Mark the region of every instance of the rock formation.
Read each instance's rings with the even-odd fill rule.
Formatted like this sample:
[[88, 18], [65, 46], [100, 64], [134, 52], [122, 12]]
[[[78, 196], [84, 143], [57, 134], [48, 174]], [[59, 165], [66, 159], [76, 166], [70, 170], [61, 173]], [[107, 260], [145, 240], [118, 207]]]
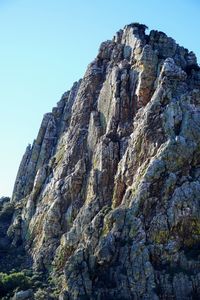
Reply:
[[7, 232], [12, 248], [23, 247], [26, 255], [26, 262], [32, 266], [33, 270], [47, 274], [54, 282], [60, 300], [105, 300], [114, 299], [119, 300], [200, 299], [200, 100], [200, 71], [195, 54], [180, 46], [164, 33], [153, 30], [147, 35], [145, 25], [134, 23], [117, 32], [113, 40], [102, 43], [97, 57], [89, 66], [82, 80], [76, 82], [70, 91], [65, 93], [52, 112], [45, 115], [37, 137], [32, 146], [28, 146], [20, 165], [11, 202], [15, 209], [13, 217]]

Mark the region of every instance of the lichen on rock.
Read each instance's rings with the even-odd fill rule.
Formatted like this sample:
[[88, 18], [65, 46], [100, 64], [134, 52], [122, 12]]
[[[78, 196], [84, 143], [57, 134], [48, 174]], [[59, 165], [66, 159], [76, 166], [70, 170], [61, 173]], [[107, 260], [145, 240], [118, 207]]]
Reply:
[[69, 92], [65, 93], [52, 112], [44, 116], [38, 136], [32, 146], [28, 147], [20, 165], [11, 202], [15, 210], [8, 230], [11, 245], [16, 246], [20, 242], [32, 260], [32, 268], [50, 276], [59, 282], [57, 290], [61, 299], [75, 300], [88, 299], [94, 300], [113, 299], [178, 299], [196, 299], [200, 298], [200, 173], [200, 72], [195, 55], [179, 45], [164, 33], [153, 30], [147, 36], [144, 25], [133, 23], [118, 32], [112, 40], [102, 43], [97, 57], [89, 66], [83, 79], [76, 83]]

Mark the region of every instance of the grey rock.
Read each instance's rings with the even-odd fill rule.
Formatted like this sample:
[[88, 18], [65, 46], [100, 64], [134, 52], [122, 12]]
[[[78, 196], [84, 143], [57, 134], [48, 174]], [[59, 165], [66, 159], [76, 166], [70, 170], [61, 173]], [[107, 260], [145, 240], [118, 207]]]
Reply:
[[33, 290], [29, 289], [30, 290], [16, 292], [13, 298], [11, 299], [16, 300], [29, 300], [34, 299], [33, 296]]
[[14, 189], [12, 201], [15, 207], [15, 212], [8, 232], [13, 245], [17, 245], [21, 237], [22, 244], [33, 260], [32, 268], [47, 272], [57, 280], [61, 299], [77, 300], [86, 299], [178, 299], [198, 299], [200, 295], [199, 255], [200, 235], [200, 111], [200, 74], [195, 55], [179, 45], [171, 38], [162, 32], [152, 31], [146, 36], [144, 25], [133, 23], [117, 33], [113, 40], [102, 43], [97, 57], [89, 66], [82, 80], [75, 84], [70, 91], [65, 93], [51, 113], [45, 115], [37, 137], [32, 146], [28, 147], [20, 165]]

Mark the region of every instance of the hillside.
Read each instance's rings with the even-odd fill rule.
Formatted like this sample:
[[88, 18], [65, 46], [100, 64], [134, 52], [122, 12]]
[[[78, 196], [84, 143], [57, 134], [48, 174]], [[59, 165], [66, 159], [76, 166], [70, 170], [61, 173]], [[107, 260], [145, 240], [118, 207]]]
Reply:
[[5, 273], [32, 268], [31, 282], [27, 286], [32, 289], [27, 299], [94, 300], [117, 300], [200, 299], [200, 97], [200, 71], [195, 54], [180, 46], [163, 32], [153, 30], [146, 34], [147, 27], [141, 24], [133, 23], [118, 32], [112, 40], [102, 43], [96, 58], [89, 66], [82, 80], [75, 83], [70, 91], [66, 92], [53, 110], [44, 116], [38, 135], [33, 144], [28, 146], [20, 164], [11, 201], [3, 204], [0, 217], [0, 224], [2, 224], [2, 211], [10, 210], [2, 237], [7, 240], [6, 250], [0, 252], [0, 268]]

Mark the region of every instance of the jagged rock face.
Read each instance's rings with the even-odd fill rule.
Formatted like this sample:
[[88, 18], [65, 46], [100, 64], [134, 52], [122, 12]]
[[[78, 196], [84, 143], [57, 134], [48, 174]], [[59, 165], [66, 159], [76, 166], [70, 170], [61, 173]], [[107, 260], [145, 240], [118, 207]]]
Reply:
[[105, 42], [101, 45], [98, 56], [89, 66], [83, 79], [74, 85], [70, 92], [65, 93], [55, 109], [44, 117], [38, 136], [33, 145], [28, 147], [21, 163], [15, 185], [12, 201], [18, 208], [8, 231], [16, 245], [18, 239], [22, 239], [27, 251], [33, 258], [35, 268], [48, 271], [62, 279], [60, 299], [177, 299], [198, 299], [200, 295], [200, 162], [200, 71], [194, 54], [176, 44], [174, 40], [161, 32], [151, 31], [149, 35], [145, 35], [145, 25], [131, 24], [116, 34], [112, 41]]

